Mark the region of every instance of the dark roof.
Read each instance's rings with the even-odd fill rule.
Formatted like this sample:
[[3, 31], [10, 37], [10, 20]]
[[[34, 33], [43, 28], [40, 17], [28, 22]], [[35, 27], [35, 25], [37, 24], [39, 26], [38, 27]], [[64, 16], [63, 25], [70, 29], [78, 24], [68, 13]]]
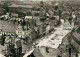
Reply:
[[10, 33], [16, 33], [16, 29], [18, 24], [17, 22], [13, 23], [12, 21], [6, 21], [0, 20], [0, 30], [1, 28], [3, 32]]

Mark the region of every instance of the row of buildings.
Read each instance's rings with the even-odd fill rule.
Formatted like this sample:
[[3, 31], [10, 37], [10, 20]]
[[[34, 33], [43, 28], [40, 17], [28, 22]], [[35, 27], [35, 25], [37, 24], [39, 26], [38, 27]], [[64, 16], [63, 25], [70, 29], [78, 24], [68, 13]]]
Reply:
[[[26, 45], [32, 42], [30, 41], [34, 41], [33, 40], [42, 36], [49, 33], [51, 29], [52, 30], [53, 30], [55, 26], [59, 25], [57, 24], [59, 19], [59, 16], [55, 16], [49, 17], [50, 14], [45, 12], [44, 8], [43, 10], [43, 7], [41, 11], [33, 10], [32, 11], [33, 7], [29, 5], [30, 6], [26, 5], [28, 6], [21, 5], [17, 5], [11, 4], [13, 5], [9, 6], [10, 14], [8, 13], [4, 15], [1, 15], [0, 18], [1, 19], [0, 22], [0, 37], [1, 35], [0, 40], [0, 45], [1, 43], [0, 47], [3, 47], [4, 49], [0, 51], [4, 56], [6, 53], [6, 56], [18, 57], [22, 56], [22, 52], [24, 54], [26, 50], [28, 45]], [[32, 12], [35, 16], [29, 14]], [[47, 17], [43, 16], [46, 14], [49, 16]], [[27, 15], [24, 14], [23, 16], [24, 11]], [[18, 14], [15, 12], [19, 11]], [[28, 14], [26, 13], [27, 11], [28, 13]], [[41, 14], [39, 13], [42, 12]], [[38, 15], [40, 14], [41, 16]], [[1, 52], [6, 52], [4, 53]], [[35, 14], [36, 13], [38, 14]]]

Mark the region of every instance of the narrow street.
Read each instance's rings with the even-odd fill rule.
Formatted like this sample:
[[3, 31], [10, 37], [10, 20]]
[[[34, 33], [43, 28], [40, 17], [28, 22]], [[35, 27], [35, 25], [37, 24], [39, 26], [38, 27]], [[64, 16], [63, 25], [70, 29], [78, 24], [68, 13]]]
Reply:
[[[35, 49], [33, 53], [35, 56], [39, 56], [42, 57], [44, 55], [40, 56], [43, 52], [38, 47], [44, 46], [44, 47], [50, 47], [54, 49], [54, 48], [57, 49], [62, 42], [62, 39], [65, 37], [65, 35], [67, 35], [68, 33], [71, 32], [71, 30], [63, 30], [63, 27], [62, 24], [59, 27], [55, 28], [55, 31], [52, 31], [50, 34], [44, 36], [44, 37], [37, 39], [33, 42], [33, 44], [32, 43], [28, 45], [31, 45], [31, 46], [34, 45], [35, 42], [37, 44], [36, 46], [37, 46], [37, 49]], [[56, 38], [54, 37], [55, 35], [58, 34], [58, 37], [56, 37]], [[54, 39], [54, 40], [51, 40], [51, 39]], [[54, 45], [51, 44], [53, 43]], [[49, 44], [47, 45], [47, 44]], [[63, 23], [63, 22], [62, 22]], [[57, 38], [58, 38], [58, 39]], [[41, 52], [40, 52], [41, 51]], [[42, 52], [42, 53], [41, 52]], [[37, 54], [36, 54], [37, 53]], [[50, 56], [50, 55], [49, 56]]]

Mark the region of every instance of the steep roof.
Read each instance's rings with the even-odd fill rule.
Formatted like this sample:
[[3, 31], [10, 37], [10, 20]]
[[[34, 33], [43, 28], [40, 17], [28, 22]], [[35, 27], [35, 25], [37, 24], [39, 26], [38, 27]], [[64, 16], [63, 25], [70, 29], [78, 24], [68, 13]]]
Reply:
[[16, 28], [18, 24], [17, 22], [13, 23], [12, 21], [6, 21], [0, 20], [0, 30], [1, 28], [3, 32], [10, 33], [16, 33]]
[[74, 34], [73, 32], [73, 36], [79, 41], [80, 41], [80, 34], [75, 32]]

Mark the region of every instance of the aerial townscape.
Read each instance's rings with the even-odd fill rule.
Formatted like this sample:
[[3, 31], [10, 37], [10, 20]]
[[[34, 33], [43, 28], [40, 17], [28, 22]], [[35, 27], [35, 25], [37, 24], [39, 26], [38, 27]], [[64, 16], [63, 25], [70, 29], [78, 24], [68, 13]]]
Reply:
[[0, 57], [80, 57], [80, 0], [48, 0], [39, 0], [41, 1], [33, 0], [0, 0]]

